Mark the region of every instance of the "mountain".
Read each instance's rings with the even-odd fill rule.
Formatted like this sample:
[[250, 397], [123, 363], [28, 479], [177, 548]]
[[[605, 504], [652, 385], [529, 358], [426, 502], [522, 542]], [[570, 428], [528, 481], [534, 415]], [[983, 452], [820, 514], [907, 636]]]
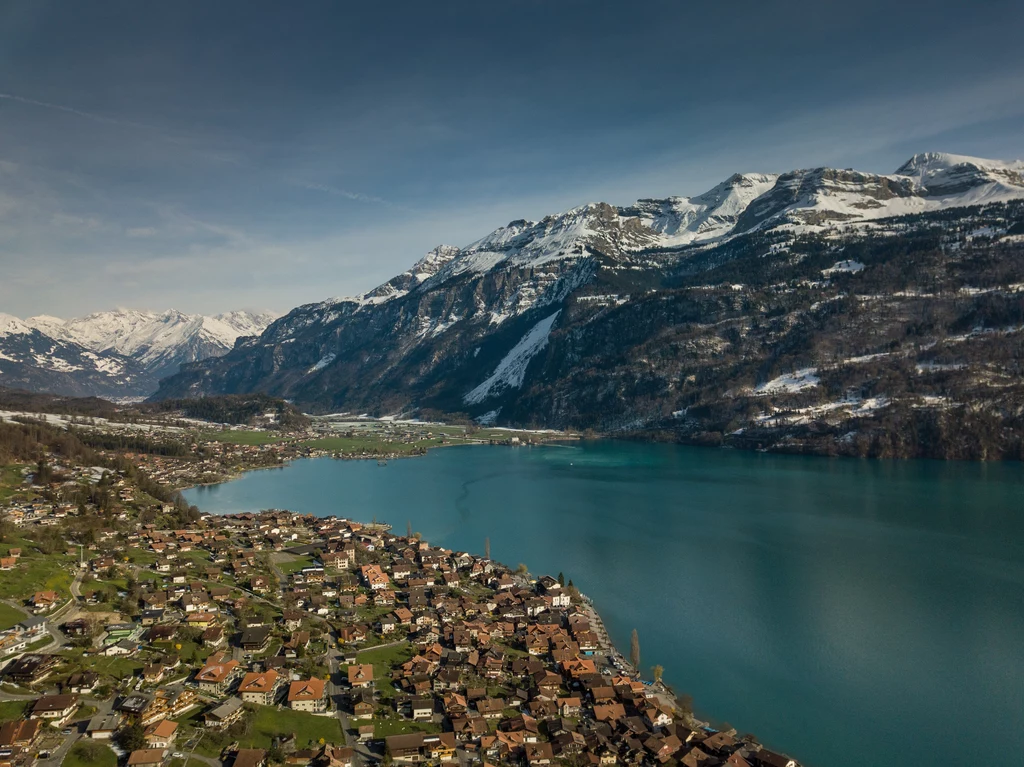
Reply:
[[62, 394], [124, 397], [148, 395], [154, 391], [160, 378], [177, 372], [182, 365], [226, 353], [240, 336], [259, 335], [273, 319], [273, 315], [240, 311], [213, 316], [191, 315], [172, 310], [160, 313], [121, 309], [69, 320], [40, 315], [23, 321], [8, 315], [0, 315], [0, 356], [7, 364], [0, 366], [0, 384]]
[[918, 455], [933, 449], [946, 457], [999, 457], [1021, 449], [1024, 396], [1019, 350], [1024, 314], [1024, 164], [931, 153], [917, 155], [890, 175], [818, 167], [775, 175], [738, 173], [702, 196], [644, 199], [624, 208], [596, 202], [535, 221], [516, 220], [463, 247], [440, 246], [403, 274], [367, 294], [300, 306], [221, 357], [192, 364], [162, 382], [156, 398], [259, 392], [287, 398], [312, 411], [462, 413], [487, 423], [653, 433], [681, 441], [822, 452]]

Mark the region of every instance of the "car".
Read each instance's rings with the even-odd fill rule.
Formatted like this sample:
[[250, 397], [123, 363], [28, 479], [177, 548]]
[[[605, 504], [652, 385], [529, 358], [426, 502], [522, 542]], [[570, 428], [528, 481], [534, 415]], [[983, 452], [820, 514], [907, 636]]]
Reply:
[[186, 758], [184, 753], [179, 751], [180, 752], [175, 752], [172, 754], [172, 758], [178, 759], [182, 759]]
[[71, 728], [64, 728], [61, 732], [61, 734], [67, 736], [67, 735], [71, 735], [73, 733], [73, 729]]
[[39, 759], [48, 759], [50, 756], [50, 752], [46, 750], [38, 752], [37, 757]]

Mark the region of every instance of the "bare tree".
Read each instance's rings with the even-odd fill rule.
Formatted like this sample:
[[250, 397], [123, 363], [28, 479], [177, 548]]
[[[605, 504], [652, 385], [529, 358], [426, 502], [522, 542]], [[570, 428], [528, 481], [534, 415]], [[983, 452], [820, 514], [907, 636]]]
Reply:
[[484, 549], [485, 559], [491, 559], [490, 541], [489, 537], [485, 537]]
[[661, 680], [664, 672], [664, 668], [660, 665], [654, 665], [651, 670], [654, 682], [658, 684]]
[[640, 662], [640, 647], [638, 635], [636, 629], [633, 629], [630, 641], [630, 662], [634, 669], [639, 670]]
[[412, 531], [411, 520], [407, 520], [407, 539], [411, 539], [412, 537]]

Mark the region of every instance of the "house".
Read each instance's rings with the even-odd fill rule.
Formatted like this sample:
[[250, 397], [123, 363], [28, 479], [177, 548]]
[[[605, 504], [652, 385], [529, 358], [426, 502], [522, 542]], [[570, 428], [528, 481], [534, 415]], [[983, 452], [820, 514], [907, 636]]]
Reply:
[[287, 697], [287, 702], [290, 708], [297, 711], [321, 713], [327, 710], [327, 700], [325, 694], [326, 683], [320, 679], [312, 678], [306, 681], [301, 680], [292, 682], [289, 686]]
[[168, 719], [164, 719], [147, 726], [144, 731], [144, 737], [148, 747], [154, 749], [165, 749], [170, 748], [177, 734], [178, 723]]
[[410, 764], [422, 761], [424, 753], [424, 733], [414, 733], [413, 734], [389, 736], [385, 738], [386, 751], [393, 761], [397, 763]]
[[372, 685], [374, 677], [373, 665], [369, 664], [356, 664], [348, 667], [348, 681], [350, 686], [354, 688], [360, 688]]
[[250, 672], [244, 676], [238, 687], [238, 694], [245, 703], [253, 703], [261, 705], [272, 705], [282, 681], [277, 672], [271, 669], [263, 672]]
[[353, 705], [353, 718], [358, 719], [367, 719], [372, 718], [374, 711], [374, 707], [373, 703], [365, 699], [358, 699]]
[[196, 673], [195, 682], [201, 691], [214, 694], [222, 694], [228, 690], [235, 679], [240, 675], [241, 671], [239, 662], [233, 659], [227, 660], [226, 653], [218, 652], [208, 658], [205, 665]]
[[428, 721], [432, 719], [434, 711], [434, 706], [433, 699], [429, 697], [416, 697], [411, 702], [411, 714], [413, 719], [417, 721]]
[[121, 722], [121, 715], [115, 712], [105, 715], [98, 715], [89, 720], [86, 729], [86, 733], [90, 738], [100, 740], [107, 740], [112, 739]]
[[233, 767], [265, 767], [267, 763], [267, 752], [262, 749], [238, 749], [234, 756]]
[[66, 690], [72, 693], [85, 693], [92, 692], [98, 683], [100, 677], [97, 673], [89, 671], [71, 673], [65, 686]]
[[229, 726], [240, 718], [244, 712], [244, 704], [241, 698], [237, 697], [230, 697], [225, 701], [204, 714], [204, 722], [206, 726], [215, 729], [222, 729]]
[[44, 719], [54, 726], [60, 726], [70, 719], [79, 704], [79, 696], [75, 694], [60, 694], [58, 695], [45, 695], [37, 700], [30, 711], [29, 718], [34, 719]]
[[127, 762], [128, 767], [159, 767], [163, 764], [165, 749], [153, 748], [132, 751]]
[[222, 646], [225, 641], [224, 629], [220, 626], [211, 626], [205, 629], [200, 638], [205, 646], [216, 648]]
[[40, 733], [42, 722], [37, 719], [34, 720], [22, 720], [7, 722], [0, 726], [0, 753], [4, 750], [29, 749], [38, 737]]
[[263, 625], [257, 625], [244, 628], [239, 639], [239, 643], [244, 652], [253, 654], [261, 652], [267, 648], [271, 634], [271, 627]]
[[36, 592], [28, 601], [36, 614], [49, 611], [56, 605], [59, 600], [59, 596], [56, 591], [49, 590]]
[[139, 647], [138, 643], [128, 639], [122, 639], [116, 643], [108, 646], [103, 649], [102, 654], [109, 656], [128, 656], [132, 655], [138, 651]]

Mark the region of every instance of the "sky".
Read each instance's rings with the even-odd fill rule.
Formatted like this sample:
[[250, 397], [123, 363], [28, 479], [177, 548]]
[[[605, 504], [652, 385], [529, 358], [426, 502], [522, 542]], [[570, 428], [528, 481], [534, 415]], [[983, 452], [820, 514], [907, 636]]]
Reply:
[[667, 0], [492, 2], [215, 2], [0, 2], [0, 313], [68, 317], [118, 307], [212, 313], [242, 308], [283, 312], [304, 303], [364, 292], [403, 271], [436, 244], [465, 245], [515, 218], [536, 219], [589, 201], [628, 204], [639, 197], [700, 194], [735, 172], [776, 172], [823, 165], [889, 173], [918, 151], [940, 151], [1002, 159], [1024, 158], [1024, 2], [941, 0], [693, 3]]

